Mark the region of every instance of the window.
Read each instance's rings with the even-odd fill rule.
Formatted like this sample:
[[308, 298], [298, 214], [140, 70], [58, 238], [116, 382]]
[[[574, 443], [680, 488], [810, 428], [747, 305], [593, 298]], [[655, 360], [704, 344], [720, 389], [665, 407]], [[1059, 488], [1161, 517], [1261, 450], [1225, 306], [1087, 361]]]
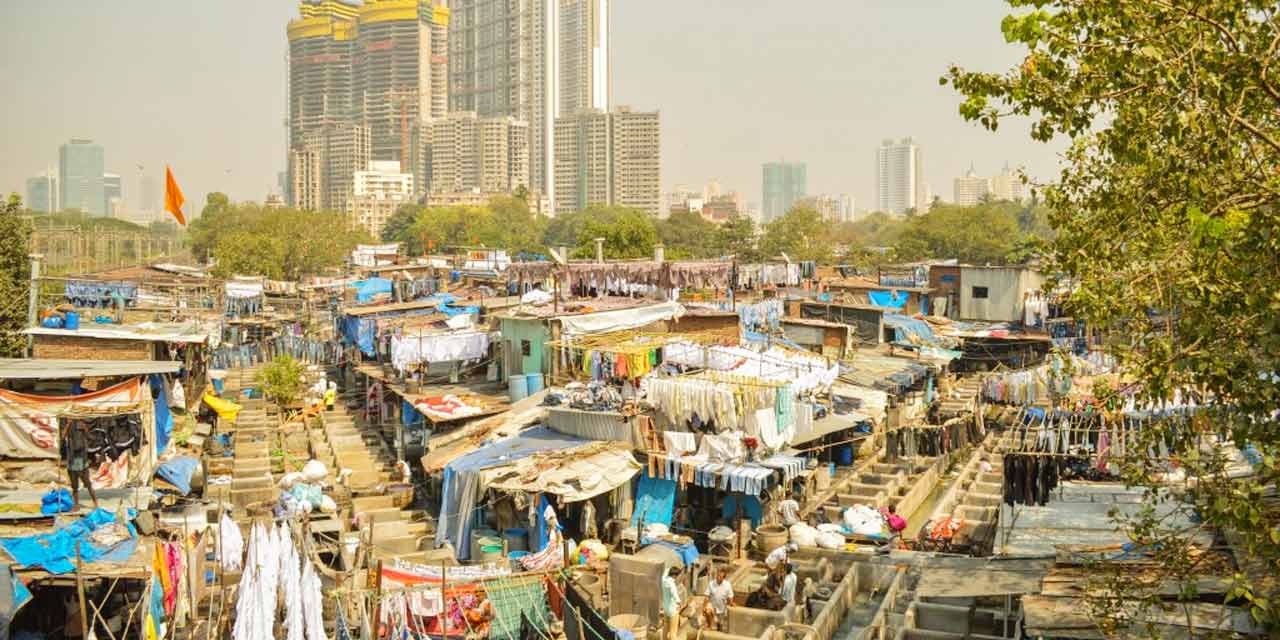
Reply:
[[984, 287], [974, 286], [972, 289], [972, 299], [988, 299], [988, 288]]
[[528, 340], [521, 340], [521, 352], [522, 356], [531, 356], [531, 342]]

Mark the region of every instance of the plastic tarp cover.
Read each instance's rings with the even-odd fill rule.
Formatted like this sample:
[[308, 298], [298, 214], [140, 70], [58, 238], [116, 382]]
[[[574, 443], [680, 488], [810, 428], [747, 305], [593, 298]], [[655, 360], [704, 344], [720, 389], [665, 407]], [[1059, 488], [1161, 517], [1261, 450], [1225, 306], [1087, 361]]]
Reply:
[[231, 422], [235, 422], [242, 407], [238, 404], [221, 398], [210, 393], [203, 394], [203, 402], [216, 412], [220, 418]]
[[75, 571], [76, 545], [79, 541], [81, 559], [86, 564], [102, 560], [122, 561], [130, 556], [137, 545], [137, 534], [132, 525], [128, 526], [130, 537], [110, 547], [99, 546], [92, 542], [91, 535], [96, 529], [115, 520], [115, 516], [111, 512], [98, 508], [76, 521], [51, 533], [0, 539], [0, 544], [17, 564], [29, 567], [38, 565], [53, 575]]
[[722, 518], [736, 523], [738, 507], [742, 508], [742, 514], [751, 520], [753, 528], [759, 526], [763, 515], [762, 505], [757, 497], [731, 493], [726, 493], [722, 505]]
[[156, 475], [175, 487], [183, 495], [188, 495], [191, 490], [191, 479], [199, 465], [199, 461], [195, 457], [185, 456], [180, 456], [162, 463], [157, 468]]
[[392, 291], [392, 280], [381, 278], [371, 278], [362, 282], [356, 283], [356, 287], [357, 300], [360, 302], [367, 302], [373, 299], [376, 295], [383, 294], [390, 294]]
[[0, 457], [27, 459], [57, 459], [59, 450], [59, 416], [72, 413], [82, 417], [115, 415], [152, 402], [148, 391], [141, 383], [142, 378], [135, 378], [98, 391], [70, 396], [40, 396], [0, 390]]
[[868, 297], [872, 305], [888, 308], [900, 309], [905, 306], [909, 296], [906, 292], [896, 291], [882, 291], [875, 290], [867, 292]]
[[437, 544], [452, 543], [457, 551], [459, 560], [469, 560], [470, 537], [475, 507], [482, 494], [481, 472], [490, 467], [507, 464], [541, 451], [572, 448], [586, 441], [557, 433], [544, 427], [538, 427], [521, 433], [517, 436], [490, 444], [452, 461], [445, 467], [439, 520], [436, 537]]
[[349, 316], [342, 318], [341, 332], [345, 339], [345, 344], [354, 344], [366, 355], [371, 356], [375, 355], [376, 321], [371, 318], [363, 318]]
[[158, 456], [167, 449], [173, 429], [174, 423], [173, 417], [170, 411], [168, 398], [169, 394], [168, 388], [163, 377], [158, 374], [151, 374], [149, 379], [152, 389], [158, 390], [158, 395], [155, 399], [155, 424], [156, 436], [155, 449]]
[[590, 442], [573, 448], [535, 454], [500, 467], [491, 468], [483, 472], [482, 477], [484, 486], [504, 490], [558, 495], [566, 502], [583, 501], [614, 489], [631, 479], [642, 468], [631, 452], [630, 442]]
[[575, 316], [565, 316], [560, 318], [564, 333], [572, 335], [582, 335], [636, 329], [655, 322], [667, 320], [677, 320], [685, 314], [685, 308], [677, 302], [665, 302], [647, 306], [592, 313]]
[[675, 481], [651, 477], [646, 473], [641, 475], [636, 490], [635, 507], [631, 520], [631, 525], [639, 527], [641, 522], [646, 525], [653, 523], [658, 523], [670, 526], [672, 518], [676, 491]]

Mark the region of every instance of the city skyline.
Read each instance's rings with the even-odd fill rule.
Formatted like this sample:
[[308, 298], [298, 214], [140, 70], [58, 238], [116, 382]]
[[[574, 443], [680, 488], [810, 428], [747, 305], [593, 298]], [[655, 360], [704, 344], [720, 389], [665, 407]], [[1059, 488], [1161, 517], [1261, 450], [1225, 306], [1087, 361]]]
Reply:
[[[925, 180], [939, 194], [969, 166], [1024, 166], [1040, 179], [1055, 175], [1057, 146], [1028, 141], [1025, 122], [1009, 122], [994, 136], [960, 119], [952, 89], [936, 84], [950, 62], [996, 70], [1016, 61], [1017, 49], [998, 43], [999, 21], [1006, 11], [1000, 1], [984, 1], [959, 7], [859, 6], [817, 1], [804, 14], [775, 16], [780, 22], [763, 19], [776, 12], [762, 3], [748, 1], [732, 13], [701, 5], [613, 3], [610, 33], [610, 103], [662, 110], [662, 190], [715, 176], [750, 202], [760, 202], [759, 165], [780, 158], [803, 158], [808, 165], [809, 190], [814, 193], [850, 193], [858, 203], [875, 202], [873, 152], [882, 137], [912, 135], [928, 152]], [[6, 41], [5, 67], [18, 86], [42, 88], [20, 93], [4, 130], [10, 153], [0, 160], [0, 190], [24, 193], [26, 180], [56, 162], [56, 146], [73, 137], [91, 138], [110, 148], [115, 167], [171, 165], [188, 194], [188, 210], [198, 212], [208, 191], [221, 190], [238, 199], [261, 201], [275, 186], [286, 157], [285, 24], [297, 14], [296, 2], [254, 3], [229, 0], [211, 12], [207, 6], [122, 2], [109, 7], [5, 6], [0, 13], [28, 25]], [[21, 50], [74, 50], [75, 43], [90, 36], [89, 24], [120, 34], [88, 62], [62, 55], [23, 56]], [[106, 74], [107, 69], [134, 68], [140, 59], [149, 60], [146, 73]], [[681, 20], [653, 21], [644, 18], [663, 11], [684, 16]], [[50, 75], [67, 81], [51, 87], [34, 79]], [[131, 186], [137, 180], [131, 171], [121, 172]]]

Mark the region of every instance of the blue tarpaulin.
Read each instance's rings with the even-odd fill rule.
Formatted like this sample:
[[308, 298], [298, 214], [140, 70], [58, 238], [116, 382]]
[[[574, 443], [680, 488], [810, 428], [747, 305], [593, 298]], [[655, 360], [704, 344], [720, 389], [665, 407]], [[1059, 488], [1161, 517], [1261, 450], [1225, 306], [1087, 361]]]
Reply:
[[905, 306], [909, 296], [907, 292], [897, 291], [877, 291], [873, 290], [868, 292], [868, 297], [872, 305], [888, 308], [900, 309]]
[[357, 297], [357, 301], [362, 302], [367, 302], [371, 300], [376, 296], [380, 294], [390, 294], [392, 291], [392, 280], [381, 278], [370, 278], [367, 280], [355, 283]]
[[[92, 543], [90, 536], [95, 529], [114, 521], [115, 517], [112, 513], [99, 508], [67, 526], [60, 528], [53, 533], [0, 539], [0, 543], [17, 564], [29, 567], [38, 565], [53, 575], [75, 571], [76, 543], [80, 542], [80, 555], [85, 564], [104, 559], [121, 562], [131, 556], [138, 543], [136, 532], [131, 523], [128, 528], [131, 537], [111, 547], [101, 547]], [[134, 513], [132, 508], [128, 516], [132, 518]]]
[[671, 524], [676, 490], [675, 482], [671, 480], [649, 477], [646, 471], [640, 477], [636, 490], [635, 506], [631, 521], [632, 526], [638, 526], [642, 522], [646, 525], [650, 523]]
[[439, 545], [448, 542], [453, 544], [460, 560], [468, 560], [474, 508], [480, 496], [480, 471], [486, 468], [519, 460], [541, 451], [572, 448], [588, 441], [555, 432], [545, 427], [537, 427], [510, 438], [481, 447], [448, 463], [443, 473], [441, 507], [437, 528], [436, 540]]
[[438, 301], [436, 311], [442, 313], [451, 318], [457, 315], [466, 314], [478, 314], [481, 309], [477, 306], [453, 307], [452, 304], [457, 301], [456, 297], [449, 293], [445, 292], [434, 294], [429, 298]]
[[173, 428], [173, 418], [169, 408], [168, 397], [169, 392], [163, 377], [158, 374], [150, 374], [149, 382], [153, 389], [158, 390], [159, 394], [155, 401], [156, 441], [155, 445], [157, 454], [164, 453], [169, 443]]
[[163, 463], [157, 468], [156, 475], [172, 485], [184, 495], [188, 495], [191, 490], [190, 481], [200, 463], [195, 457], [185, 456], [179, 456]]
[[762, 519], [762, 505], [756, 496], [741, 495], [728, 492], [724, 497], [722, 504], [722, 518], [736, 523], [738, 506], [742, 506], [742, 514], [751, 519], [753, 528], [759, 525]]
[[341, 333], [344, 339], [344, 344], [357, 346], [364, 355], [375, 356], [376, 322], [373, 318], [363, 318], [351, 316], [345, 316], [341, 322]]

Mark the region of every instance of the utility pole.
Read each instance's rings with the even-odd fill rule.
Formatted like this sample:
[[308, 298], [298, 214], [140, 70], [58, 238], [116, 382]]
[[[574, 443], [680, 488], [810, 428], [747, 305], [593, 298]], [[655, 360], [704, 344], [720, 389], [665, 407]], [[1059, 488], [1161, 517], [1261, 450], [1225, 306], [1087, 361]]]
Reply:
[[[27, 324], [28, 328], [36, 326], [38, 316], [40, 267], [42, 258], [41, 254], [35, 253], [29, 255], [30, 265], [30, 277], [28, 301], [28, 313]], [[28, 357], [32, 356], [34, 338], [28, 333], [27, 338], [27, 349]]]

